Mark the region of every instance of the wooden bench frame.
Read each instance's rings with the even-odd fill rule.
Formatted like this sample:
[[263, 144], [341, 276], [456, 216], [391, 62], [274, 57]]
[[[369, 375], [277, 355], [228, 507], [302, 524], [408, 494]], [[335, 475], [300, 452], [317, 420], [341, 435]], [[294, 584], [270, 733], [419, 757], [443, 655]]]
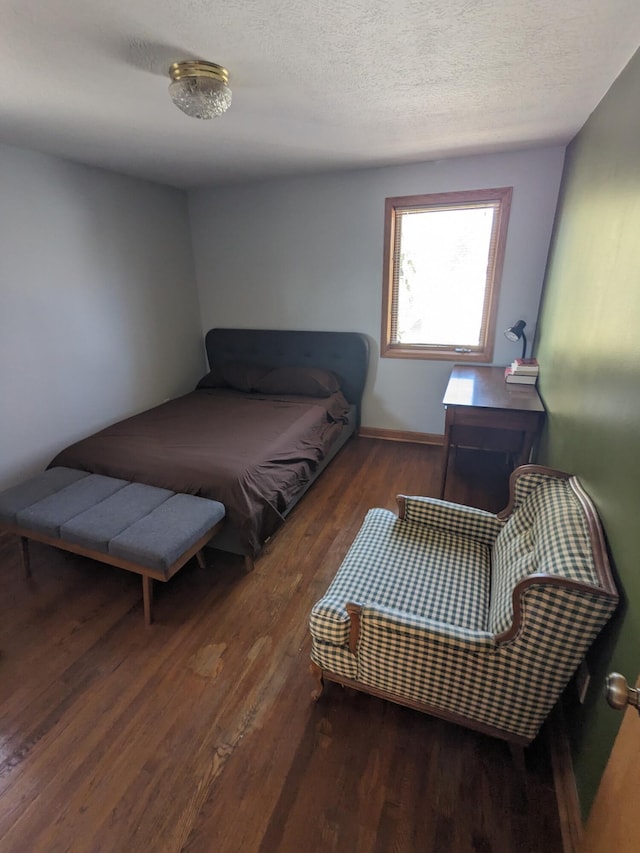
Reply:
[[195, 555], [201, 568], [206, 568], [203, 550], [208, 541], [221, 529], [224, 518], [213, 526], [173, 563], [164, 571], [154, 569], [99, 551], [93, 550], [78, 544], [68, 542], [57, 537], [53, 537], [14, 525], [1, 524], [3, 529], [20, 537], [23, 564], [26, 577], [31, 577], [31, 565], [29, 549], [29, 539], [38, 542], [141, 575], [142, 579], [143, 601], [145, 625], [149, 626], [152, 622], [153, 588], [153, 580], [166, 582], [173, 576]]

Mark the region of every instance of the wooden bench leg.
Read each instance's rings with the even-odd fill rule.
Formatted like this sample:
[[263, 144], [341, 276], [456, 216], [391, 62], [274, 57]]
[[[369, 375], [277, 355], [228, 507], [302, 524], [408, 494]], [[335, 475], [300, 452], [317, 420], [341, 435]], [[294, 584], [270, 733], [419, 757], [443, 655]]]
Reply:
[[145, 624], [148, 626], [152, 623], [153, 586], [153, 579], [145, 575], [142, 575], [143, 596], [143, 600]]
[[31, 572], [30, 556], [29, 547], [29, 540], [25, 537], [20, 537], [21, 543], [22, 560], [26, 578], [30, 578], [32, 573]]
[[196, 555], [197, 560], [200, 568], [205, 570], [207, 567], [206, 560], [204, 554], [204, 548], [203, 550], [198, 551]]

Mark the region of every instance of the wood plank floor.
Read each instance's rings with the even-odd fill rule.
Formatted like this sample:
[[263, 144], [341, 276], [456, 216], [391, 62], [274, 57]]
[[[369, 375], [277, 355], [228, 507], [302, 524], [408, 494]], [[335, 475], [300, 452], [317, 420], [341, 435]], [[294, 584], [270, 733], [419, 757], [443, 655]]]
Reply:
[[[358, 438], [347, 445], [266, 548], [253, 573], [244, 575], [241, 559], [213, 553], [207, 571], [189, 563], [169, 584], [156, 586], [155, 625], [144, 628], [139, 577], [33, 543], [33, 578], [23, 578], [16, 539], [0, 536], [0, 850], [4, 853], [112, 851], [198, 851], [202, 853], [352, 851], [388, 853], [561, 851], [560, 830], [544, 732], [527, 751], [527, 805], [506, 744], [377, 699], [329, 684], [317, 705], [310, 700], [308, 613], [332, 577], [370, 506], [395, 507], [396, 492], [435, 495], [438, 489], [438, 450], [422, 446]], [[447, 495], [496, 510], [503, 505], [504, 486], [493, 483], [489, 470], [475, 465], [462, 478], [454, 472]]]

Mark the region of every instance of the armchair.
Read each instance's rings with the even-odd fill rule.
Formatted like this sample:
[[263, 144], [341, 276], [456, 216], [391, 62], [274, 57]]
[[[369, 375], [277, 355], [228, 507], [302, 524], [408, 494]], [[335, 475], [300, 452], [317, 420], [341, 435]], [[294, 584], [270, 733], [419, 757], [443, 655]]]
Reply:
[[522, 745], [531, 742], [587, 650], [616, 607], [618, 596], [611, 576], [601, 527], [592, 503], [574, 476], [539, 466], [525, 464], [511, 474], [509, 506], [498, 514], [430, 498], [398, 496], [399, 515], [383, 509], [371, 509], [324, 598], [316, 603], [310, 616], [312, 670], [318, 682], [313, 697], [320, 697], [324, 680], [335, 681]]

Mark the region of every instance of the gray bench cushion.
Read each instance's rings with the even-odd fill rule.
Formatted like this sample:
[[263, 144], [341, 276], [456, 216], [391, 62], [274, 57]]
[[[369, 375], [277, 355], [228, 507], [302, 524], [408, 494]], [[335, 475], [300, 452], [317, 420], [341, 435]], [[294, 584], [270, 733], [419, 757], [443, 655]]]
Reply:
[[0, 521], [15, 525], [17, 513], [76, 481], [89, 476], [87, 472], [63, 467], [57, 467], [48, 470], [30, 479], [0, 493]]
[[186, 494], [174, 494], [152, 512], [137, 521], [111, 540], [109, 544], [109, 553], [121, 558], [162, 571], [166, 570], [193, 544], [225, 516], [225, 508], [221, 503]]
[[60, 528], [68, 521], [128, 485], [126, 481], [98, 475], [90, 474], [53, 493], [16, 513], [16, 523], [20, 526], [53, 537], [60, 538]]
[[220, 502], [141, 484], [61, 467], [49, 469], [28, 481], [0, 494], [0, 521], [16, 527], [123, 560], [168, 575], [167, 570], [225, 517], [225, 507]]
[[148, 515], [165, 501], [174, 495], [172, 491], [137, 483], [127, 483], [125, 486], [98, 503], [64, 523], [60, 530], [60, 536], [66, 541], [108, 553], [110, 541], [125, 530], [132, 524]]

